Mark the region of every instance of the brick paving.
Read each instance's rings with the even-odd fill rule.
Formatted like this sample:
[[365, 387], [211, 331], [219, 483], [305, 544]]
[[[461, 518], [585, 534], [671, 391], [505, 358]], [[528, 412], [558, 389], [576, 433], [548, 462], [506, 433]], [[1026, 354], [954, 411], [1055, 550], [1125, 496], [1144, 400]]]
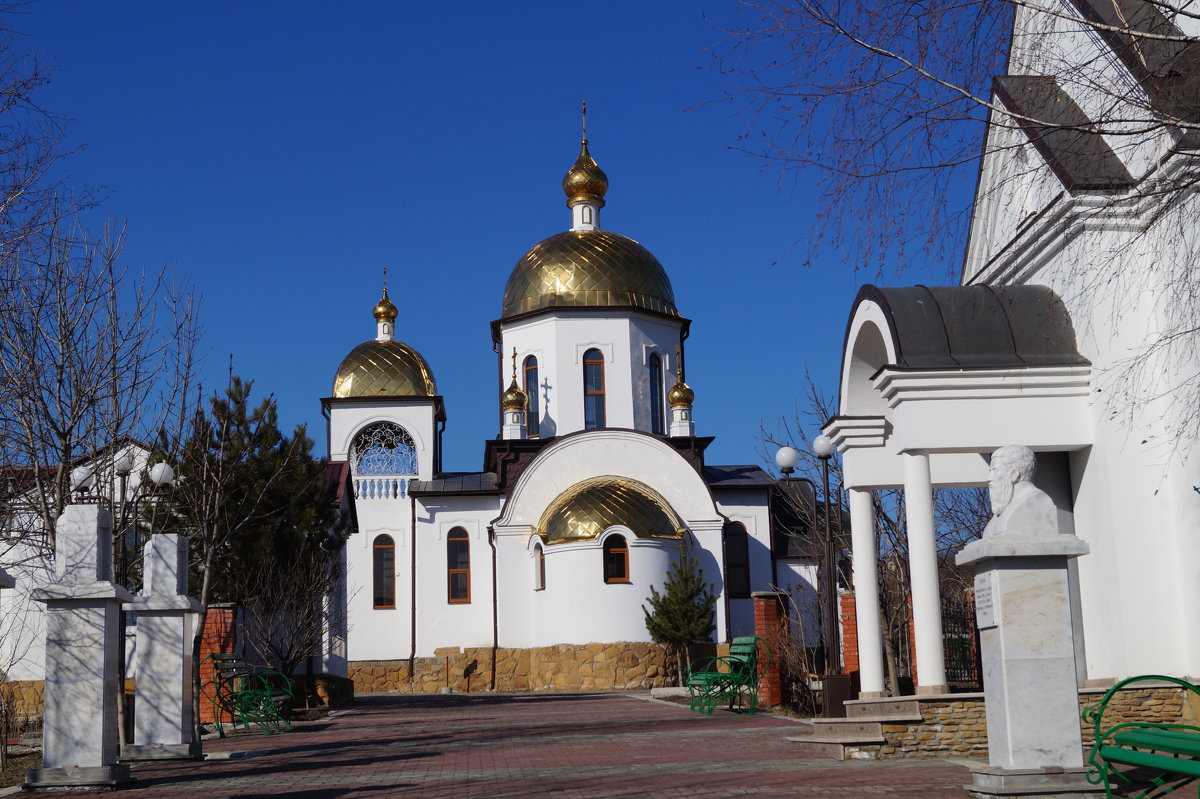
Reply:
[[765, 714], [747, 715], [719, 711], [710, 717], [690, 713], [686, 707], [623, 693], [502, 695], [362, 696], [351, 709], [321, 721], [297, 724], [293, 732], [275, 736], [247, 735], [204, 742], [209, 759], [203, 762], [144, 764], [134, 766], [135, 785], [123, 792], [139, 799], [289, 797], [300, 799], [364, 799], [378, 797], [489, 797], [686, 797], [887, 797], [897, 799], [963, 799], [970, 776], [963, 761], [836, 762], [803, 753], [783, 737], [802, 731], [795, 721]]

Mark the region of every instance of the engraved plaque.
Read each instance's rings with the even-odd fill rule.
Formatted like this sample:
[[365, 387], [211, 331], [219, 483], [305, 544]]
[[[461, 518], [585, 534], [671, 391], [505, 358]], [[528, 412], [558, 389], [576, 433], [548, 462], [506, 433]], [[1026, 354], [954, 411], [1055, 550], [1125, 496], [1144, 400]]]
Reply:
[[1000, 613], [994, 597], [994, 571], [988, 571], [981, 573], [977, 573], [974, 580], [977, 627], [981, 630], [999, 626], [1000, 620]]

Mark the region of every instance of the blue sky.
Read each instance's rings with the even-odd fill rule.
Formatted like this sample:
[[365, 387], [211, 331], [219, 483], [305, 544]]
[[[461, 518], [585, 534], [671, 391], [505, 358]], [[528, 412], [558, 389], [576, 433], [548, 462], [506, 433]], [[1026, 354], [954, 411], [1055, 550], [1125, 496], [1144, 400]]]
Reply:
[[[611, 180], [602, 226], [636, 239], [656, 254], [672, 279], [678, 308], [693, 321], [687, 356], [698, 434], [718, 436], [708, 455], [711, 463], [755, 463], [759, 428], [793, 412], [809, 368], [825, 390], [835, 390], [847, 312], [863, 276], [841, 266], [832, 252], [808, 267], [802, 238], [815, 210], [804, 178], [781, 185], [777, 170], [733, 149], [750, 121], [722, 97], [733, 85], [711, 65], [708, 49], [724, 39], [718, 24], [744, 22], [729, 2], [483, 3], [158, 2], [43, 0], [11, 23], [26, 47], [58, 65], [58, 75], [39, 97], [51, 111], [71, 117], [70, 142], [84, 147], [67, 162], [72, 182], [105, 189], [104, 215], [128, 223], [127, 260], [134, 266], [169, 264], [190, 275], [203, 297], [205, 387], [222, 386], [230, 352], [238, 372], [277, 396], [284, 425], [306, 422], [322, 453], [325, 433], [320, 407], [341, 357], [374, 334], [373, 307], [385, 263], [393, 299], [400, 308], [396, 334], [429, 360], [447, 405], [445, 469], [480, 469], [483, 439], [497, 435], [496, 367], [488, 326], [499, 314], [502, 289], [515, 262], [535, 243], [570, 226], [559, 182], [578, 154], [580, 99], [588, 98], [591, 151]], [[907, 282], [943, 282], [944, 268], [905, 273]]]

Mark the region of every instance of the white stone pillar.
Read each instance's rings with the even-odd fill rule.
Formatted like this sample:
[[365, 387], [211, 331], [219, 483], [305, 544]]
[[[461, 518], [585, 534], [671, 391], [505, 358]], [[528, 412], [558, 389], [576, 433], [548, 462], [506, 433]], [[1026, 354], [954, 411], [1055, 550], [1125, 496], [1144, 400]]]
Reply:
[[123, 644], [119, 621], [120, 604], [133, 598], [126, 589], [112, 583], [112, 514], [97, 505], [69, 505], [56, 523], [55, 581], [34, 590], [32, 599], [46, 604], [45, 688], [42, 768], [27, 771], [26, 789], [74, 788], [112, 788], [130, 782], [128, 765], [118, 765], [117, 684], [118, 646]]
[[883, 647], [878, 590], [878, 560], [871, 491], [851, 488], [849, 492], [852, 551], [860, 679], [860, 698], [872, 698], [885, 696], [882, 651]]
[[915, 665], [918, 683], [917, 694], [938, 694], [948, 691], [944, 661], [940, 595], [929, 456], [923, 452], [904, 452], [903, 456], [905, 500], [915, 646]]
[[134, 741], [122, 750], [122, 760], [199, 759], [202, 755], [201, 742], [195, 738], [192, 708], [192, 649], [195, 619], [200, 609], [200, 602], [187, 596], [187, 541], [181, 535], [157, 534], [151, 536], [144, 549], [144, 594], [125, 604], [126, 612], [137, 613], [136, 684], [134, 719]]

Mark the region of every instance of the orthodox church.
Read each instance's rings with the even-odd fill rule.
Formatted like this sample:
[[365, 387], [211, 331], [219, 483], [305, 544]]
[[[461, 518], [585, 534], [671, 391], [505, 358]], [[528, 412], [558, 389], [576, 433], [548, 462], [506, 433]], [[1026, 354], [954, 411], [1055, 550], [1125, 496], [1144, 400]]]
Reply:
[[638, 242], [599, 226], [609, 181], [589, 152], [585, 134], [580, 155], [562, 181], [572, 227], [535, 245], [516, 264], [503, 290], [500, 318], [490, 324], [493, 347], [498, 357], [498, 436], [484, 443], [482, 472], [448, 473], [441, 469], [441, 440], [448, 421], [432, 367], [416, 350], [395, 337], [396, 308], [386, 291], [374, 308], [375, 336], [351, 350], [335, 372], [331, 397], [325, 399], [331, 461], [344, 464], [358, 528], [345, 547], [344, 617], [335, 625], [328, 671], [353, 677], [357, 691], [644, 687], [664, 681], [662, 649], [650, 643], [643, 612], [652, 586], [660, 589], [683, 552], [694, 556], [717, 598], [715, 640], [753, 633], [752, 590], [813, 579], [810, 561], [775, 559], [772, 549], [771, 478], [757, 466], [713, 466], [704, 459], [711, 437], [696, 436], [692, 390], [684, 381], [685, 346], [690, 324], [676, 306], [671, 282], [660, 261]]

